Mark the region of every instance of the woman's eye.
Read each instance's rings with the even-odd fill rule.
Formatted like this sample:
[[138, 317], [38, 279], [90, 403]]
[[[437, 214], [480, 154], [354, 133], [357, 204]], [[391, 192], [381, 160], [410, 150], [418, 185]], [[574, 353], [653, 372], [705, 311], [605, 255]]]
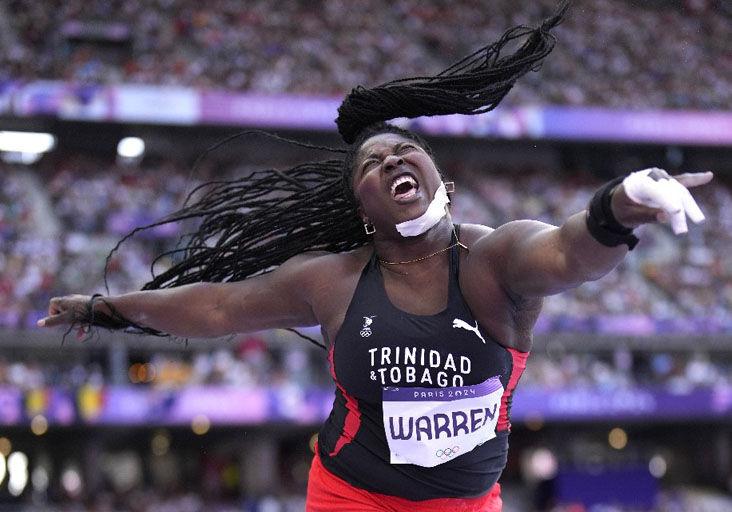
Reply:
[[401, 154], [415, 149], [414, 145], [409, 144], [406, 144], [402, 145], [398, 148], [397, 153]]
[[362, 170], [366, 171], [367, 170], [374, 166], [377, 162], [375, 159], [370, 159], [366, 161], [365, 161], [362, 166]]

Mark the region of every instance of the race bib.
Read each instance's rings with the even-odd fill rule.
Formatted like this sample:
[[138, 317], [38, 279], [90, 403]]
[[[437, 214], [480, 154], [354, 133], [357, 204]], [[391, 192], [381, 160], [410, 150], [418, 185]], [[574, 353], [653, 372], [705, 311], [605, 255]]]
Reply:
[[477, 385], [445, 388], [431, 388], [411, 387], [407, 388], [383, 387], [383, 421], [392, 464], [413, 464], [425, 467], [434, 467], [472, 450], [477, 446], [496, 437], [495, 429], [498, 419], [501, 399], [504, 389], [498, 377], [492, 377]]

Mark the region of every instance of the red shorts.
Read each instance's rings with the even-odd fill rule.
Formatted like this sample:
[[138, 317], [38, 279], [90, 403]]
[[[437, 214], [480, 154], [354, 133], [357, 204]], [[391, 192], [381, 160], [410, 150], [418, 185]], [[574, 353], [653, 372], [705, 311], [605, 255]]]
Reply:
[[502, 501], [500, 495], [500, 485], [496, 483], [486, 495], [474, 498], [443, 498], [420, 501], [414, 501], [398, 497], [370, 492], [353, 486], [328, 471], [322, 464], [316, 451], [311, 467], [307, 491], [306, 512], [448, 512], [502, 512]]

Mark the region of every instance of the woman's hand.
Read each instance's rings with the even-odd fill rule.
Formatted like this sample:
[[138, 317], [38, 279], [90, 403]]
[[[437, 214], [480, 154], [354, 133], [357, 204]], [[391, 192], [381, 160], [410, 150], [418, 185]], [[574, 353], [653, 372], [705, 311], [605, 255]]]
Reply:
[[76, 323], [84, 321], [89, 314], [88, 310], [92, 297], [87, 295], [74, 294], [65, 296], [52, 298], [49, 302], [48, 316], [37, 321], [38, 327], [51, 327]]
[[611, 202], [611, 207], [616, 220], [625, 227], [634, 228], [644, 223], [661, 222], [670, 223], [675, 235], [687, 232], [686, 215], [695, 223], [704, 221], [704, 216], [688, 189], [708, 183], [714, 177], [712, 172], [696, 173], [687, 173], [671, 177], [665, 170], [655, 168], [630, 173], [614, 191]]

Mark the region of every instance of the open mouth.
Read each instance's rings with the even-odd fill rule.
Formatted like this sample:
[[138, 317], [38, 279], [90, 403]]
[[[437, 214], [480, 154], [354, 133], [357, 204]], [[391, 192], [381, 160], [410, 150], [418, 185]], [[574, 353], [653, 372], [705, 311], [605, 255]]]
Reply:
[[390, 188], [392, 196], [395, 200], [404, 200], [412, 198], [416, 193], [419, 188], [419, 185], [415, 178], [408, 174], [403, 174], [398, 176], [393, 180]]

